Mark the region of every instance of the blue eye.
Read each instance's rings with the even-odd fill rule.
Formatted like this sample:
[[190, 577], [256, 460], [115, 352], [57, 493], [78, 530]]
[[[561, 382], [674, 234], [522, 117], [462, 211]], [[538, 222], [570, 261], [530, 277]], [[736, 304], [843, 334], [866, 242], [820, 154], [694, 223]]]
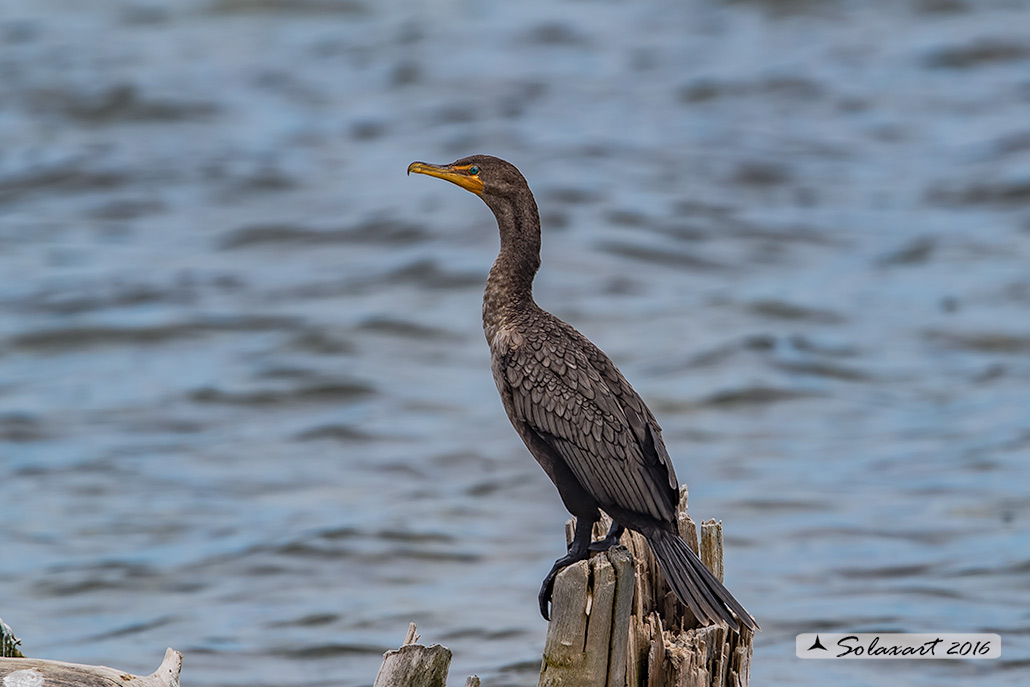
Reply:
[[477, 175], [480, 171], [478, 167], [476, 166], [473, 166], [469, 167], [468, 172], [471, 175]]

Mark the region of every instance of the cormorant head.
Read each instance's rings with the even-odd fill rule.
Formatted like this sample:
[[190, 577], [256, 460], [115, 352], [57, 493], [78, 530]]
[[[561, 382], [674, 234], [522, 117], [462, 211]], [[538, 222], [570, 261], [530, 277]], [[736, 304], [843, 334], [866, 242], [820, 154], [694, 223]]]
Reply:
[[437, 177], [444, 179], [480, 196], [489, 206], [494, 207], [495, 202], [504, 199], [510, 199], [528, 191], [528, 185], [524, 177], [515, 166], [501, 159], [487, 155], [472, 155], [446, 165], [436, 165], [423, 162], [412, 162], [408, 168], [408, 174], [413, 172]]

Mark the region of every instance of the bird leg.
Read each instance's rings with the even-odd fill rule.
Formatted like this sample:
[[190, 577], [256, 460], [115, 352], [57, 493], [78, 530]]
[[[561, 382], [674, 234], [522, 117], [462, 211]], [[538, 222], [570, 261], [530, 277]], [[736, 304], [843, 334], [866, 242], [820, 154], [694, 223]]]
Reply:
[[590, 543], [589, 548], [590, 551], [606, 551], [619, 544], [622, 535], [625, 529], [623, 525], [613, 521], [605, 538]]
[[548, 607], [552, 596], [556, 577], [561, 570], [579, 561], [587, 559], [589, 555], [591, 540], [591, 534], [596, 517], [592, 519], [579, 517], [576, 521], [575, 533], [573, 540], [569, 545], [567, 555], [556, 560], [551, 570], [543, 581], [538, 597], [540, 612], [545, 620], [550, 620]]

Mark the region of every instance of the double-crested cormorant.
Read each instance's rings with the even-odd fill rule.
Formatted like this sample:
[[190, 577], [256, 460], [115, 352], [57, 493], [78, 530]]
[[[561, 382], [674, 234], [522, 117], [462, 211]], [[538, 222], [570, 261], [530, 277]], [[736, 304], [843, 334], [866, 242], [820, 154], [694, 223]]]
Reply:
[[[557, 488], [566, 508], [577, 518], [574, 538], [565, 556], [557, 560], [542, 585], [538, 600], [545, 620], [556, 574], [563, 568], [588, 556], [590, 550], [604, 550], [618, 543], [625, 526], [646, 536], [672, 590], [702, 623], [758, 628], [753, 618], [707, 568], [677, 534], [678, 483], [658, 425], [650, 410], [607, 356], [574, 328], [538, 306], [532, 298], [532, 284], [540, 263], [540, 222], [536, 202], [523, 175], [512, 164], [492, 156], [474, 155], [443, 166], [414, 161], [407, 171], [443, 178], [480, 196], [497, 218], [501, 248], [487, 279], [483, 305], [483, 328], [491, 351], [493, 376], [510, 422]], [[613, 518], [613, 526], [603, 540], [591, 543], [591, 531], [601, 508]]]

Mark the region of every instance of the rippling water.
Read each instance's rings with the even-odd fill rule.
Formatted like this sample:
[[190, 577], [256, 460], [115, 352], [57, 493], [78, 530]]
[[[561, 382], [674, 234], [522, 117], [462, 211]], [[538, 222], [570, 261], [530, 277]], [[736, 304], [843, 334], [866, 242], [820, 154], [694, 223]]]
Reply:
[[[535, 609], [536, 585], [562, 549], [563, 511], [553, 489], [510, 430], [493, 388], [479, 322], [481, 287], [498, 242], [489, 211], [475, 198], [439, 181], [403, 176], [407, 163], [488, 152], [513, 160], [532, 182], [546, 226], [537, 300], [581, 328], [617, 361], [658, 415], [696, 518], [719, 517], [726, 523], [728, 584], [762, 623], [753, 666], [754, 684], [863, 685], [893, 677], [911, 685], [1024, 685], [1030, 666], [1030, 262], [1030, 4], [1011, 0], [925, 0], [891, 3], [772, 1], [441, 3], [286, 0], [101, 1], [6, 0], [0, 33], [0, 614], [24, 638], [26, 654], [152, 671], [167, 645], [185, 651], [189, 685], [370, 684], [385, 649], [399, 645], [409, 620], [455, 652], [452, 682], [476, 671], [488, 685], [534, 685], [545, 628]], [[1004, 656], [991, 662], [798, 662], [792, 652], [795, 633], [821, 630], [999, 632]]]

